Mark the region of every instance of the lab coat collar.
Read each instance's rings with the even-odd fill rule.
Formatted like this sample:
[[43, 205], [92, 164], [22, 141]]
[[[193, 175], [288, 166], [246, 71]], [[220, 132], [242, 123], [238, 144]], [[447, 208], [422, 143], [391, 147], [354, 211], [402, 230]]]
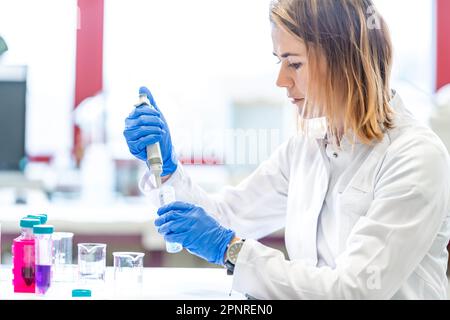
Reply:
[[[402, 100], [399, 94], [394, 90], [392, 90], [392, 94], [391, 99], [389, 103], [394, 114], [394, 123], [398, 125], [403, 124], [404, 120], [412, 116], [410, 112], [406, 109]], [[363, 142], [355, 135], [351, 129], [349, 129], [349, 132], [343, 136], [340, 142], [342, 148], [346, 148], [351, 147], [355, 145], [363, 145]], [[327, 138], [327, 136], [323, 139], [318, 139], [319, 145], [323, 145], [332, 144], [333, 142]]]
[[[361, 191], [366, 193], [371, 190], [371, 180], [363, 173], [367, 168], [371, 168], [377, 165], [382, 157], [386, 154], [387, 150], [391, 144], [391, 139], [390, 132], [386, 132], [384, 135], [382, 140], [372, 145], [368, 145], [364, 148], [360, 148], [360, 152], [355, 155], [358, 164], [360, 164], [358, 168], [354, 168], [350, 171], [344, 173], [338, 188], [338, 192], [342, 193], [349, 188]], [[406, 108], [399, 94], [393, 91], [393, 96], [390, 103], [394, 113], [394, 126], [400, 126], [408, 120], [406, 119], [413, 119], [412, 115]]]

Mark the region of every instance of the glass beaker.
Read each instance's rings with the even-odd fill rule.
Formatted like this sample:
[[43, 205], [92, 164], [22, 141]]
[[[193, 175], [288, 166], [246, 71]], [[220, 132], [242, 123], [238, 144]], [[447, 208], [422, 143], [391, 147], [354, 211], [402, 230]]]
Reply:
[[81, 280], [105, 280], [106, 266], [106, 244], [100, 243], [78, 243], [78, 256], [79, 278]]
[[144, 253], [136, 252], [113, 252], [114, 262], [114, 280], [116, 287], [123, 289], [131, 289], [135, 290], [141, 288], [143, 280], [143, 263]]
[[67, 232], [55, 232], [53, 235], [53, 243], [54, 245], [53, 250], [53, 254], [54, 272], [53, 277], [54, 281], [74, 281], [74, 276], [72, 273], [73, 270], [71, 266], [73, 259], [72, 249], [73, 241], [74, 234]]

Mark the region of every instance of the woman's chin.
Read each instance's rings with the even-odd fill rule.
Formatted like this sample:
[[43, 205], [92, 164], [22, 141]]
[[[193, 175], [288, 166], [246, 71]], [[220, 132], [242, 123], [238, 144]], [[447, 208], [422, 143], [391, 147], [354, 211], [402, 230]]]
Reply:
[[302, 103], [297, 103], [296, 106], [298, 113], [301, 116], [305, 116], [306, 119], [306, 117], [307, 116], [303, 115], [304, 109], [304, 102], [300, 102]]

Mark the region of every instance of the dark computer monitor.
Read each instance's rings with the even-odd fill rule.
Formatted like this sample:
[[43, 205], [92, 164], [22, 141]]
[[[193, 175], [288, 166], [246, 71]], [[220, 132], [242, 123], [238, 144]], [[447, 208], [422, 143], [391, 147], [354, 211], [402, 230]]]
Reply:
[[20, 171], [21, 167], [21, 163], [25, 157], [26, 111], [27, 71], [26, 67], [10, 67], [0, 66], [0, 171]]

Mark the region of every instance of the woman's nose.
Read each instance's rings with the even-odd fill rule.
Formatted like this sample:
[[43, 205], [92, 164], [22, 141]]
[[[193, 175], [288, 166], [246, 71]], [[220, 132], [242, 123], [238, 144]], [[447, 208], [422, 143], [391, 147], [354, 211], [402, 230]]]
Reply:
[[293, 87], [294, 82], [293, 81], [287, 74], [283, 67], [280, 69], [276, 83], [277, 86], [281, 88], [289, 88]]

